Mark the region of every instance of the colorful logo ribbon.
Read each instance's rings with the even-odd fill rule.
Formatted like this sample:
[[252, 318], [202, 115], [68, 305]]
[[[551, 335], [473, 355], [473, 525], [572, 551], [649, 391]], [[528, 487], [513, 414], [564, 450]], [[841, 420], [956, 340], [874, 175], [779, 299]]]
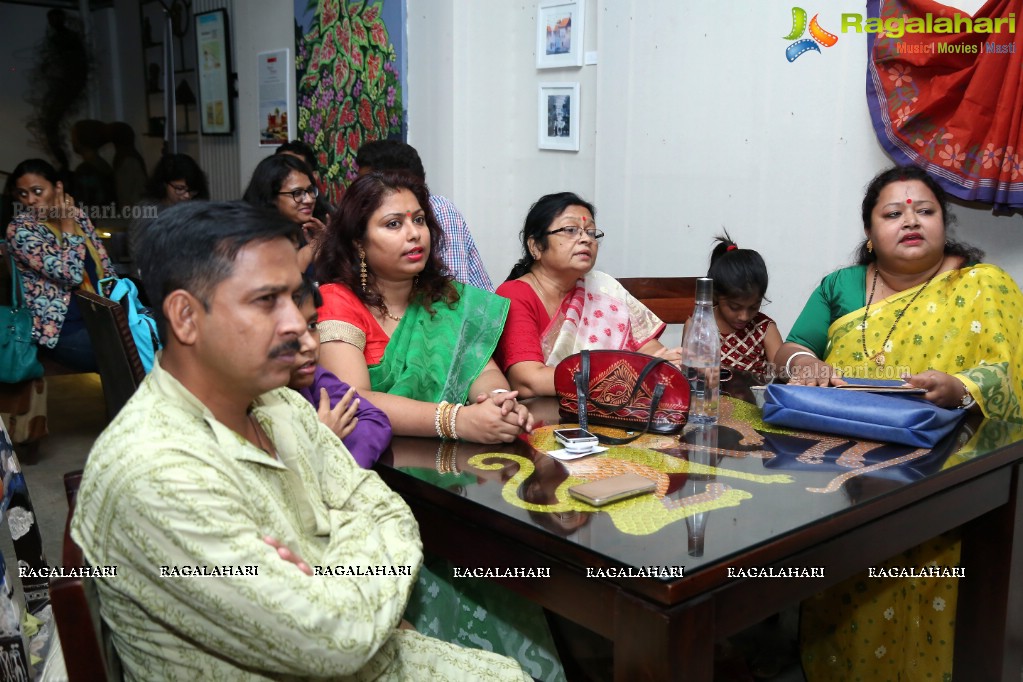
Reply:
[[796, 40], [785, 49], [786, 58], [791, 63], [803, 54], [811, 50], [821, 53], [819, 45], [830, 47], [837, 43], [838, 37], [822, 28], [817, 21], [819, 15], [815, 14], [809, 23], [809, 33], [812, 39], [808, 38], [799, 39], [807, 29], [807, 14], [805, 10], [799, 7], [792, 7], [792, 28], [789, 34], [784, 36], [784, 40]]

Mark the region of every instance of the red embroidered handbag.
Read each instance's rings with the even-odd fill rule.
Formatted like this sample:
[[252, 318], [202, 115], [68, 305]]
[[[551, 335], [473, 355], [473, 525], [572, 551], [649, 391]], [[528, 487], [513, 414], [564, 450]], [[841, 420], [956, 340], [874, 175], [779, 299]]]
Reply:
[[681, 432], [687, 420], [690, 402], [690, 385], [683, 371], [668, 361], [640, 353], [625, 351], [598, 350], [581, 352], [563, 359], [555, 369], [555, 387], [559, 400], [559, 411], [563, 419], [577, 418], [583, 429], [590, 423], [640, 432], [629, 439], [601, 438], [602, 442], [613, 444], [625, 444], [647, 431], [668, 436]]

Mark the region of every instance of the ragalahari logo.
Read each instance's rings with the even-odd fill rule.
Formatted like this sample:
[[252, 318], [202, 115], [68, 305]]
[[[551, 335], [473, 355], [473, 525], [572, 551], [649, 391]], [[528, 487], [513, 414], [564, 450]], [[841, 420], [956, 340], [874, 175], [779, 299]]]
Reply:
[[792, 7], [792, 31], [783, 39], [796, 41], [787, 47], [785, 51], [786, 57], [789, 62], [793, 62], [801, 55], [811, 50], [821, 52], [819, 45], [830, 47], [838, 43], [838, 37], [822, 28], [817, 21], [819, 15], [815, 14], [809, 23], [809, 33], [812, 39], [806, 38], [798, 40], [807, 29], [807, 12], [799, 7]]

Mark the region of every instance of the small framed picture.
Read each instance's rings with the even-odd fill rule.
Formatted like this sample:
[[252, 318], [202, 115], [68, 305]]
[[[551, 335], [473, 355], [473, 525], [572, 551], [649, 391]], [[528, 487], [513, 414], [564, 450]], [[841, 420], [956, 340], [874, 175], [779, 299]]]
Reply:
[[539, 0], [537, 10], [536, 65], [537, 69], [583, 66], [584, 0]]
[[579, 133], [580, 119], [579, 115], [580, 89], [579, 83], [541, 83], [539, 87], [538, 108], [538, 145], [540, 149], [579, 151]]

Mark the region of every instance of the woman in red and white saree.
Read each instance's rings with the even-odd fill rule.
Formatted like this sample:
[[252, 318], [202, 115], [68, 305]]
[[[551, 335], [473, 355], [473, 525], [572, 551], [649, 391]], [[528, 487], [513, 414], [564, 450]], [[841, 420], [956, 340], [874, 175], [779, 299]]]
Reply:
[[567, 192], [544, 196], [531, 208], [522, 231], [523, 256], [496, 293], [512, 300], [505, 328], [494, 357], [521, 397], [554, 394], [554, 368], [563, 359], [582, 350], [624, 350], [640, 352], [677, 362], [680, 358], [680, 348], [667, 349], [658, 340], [666, 325], [608, 274], [593, 270], [600, 241], [604, 233], [594, 223], [594, 207], [575, 195]]

